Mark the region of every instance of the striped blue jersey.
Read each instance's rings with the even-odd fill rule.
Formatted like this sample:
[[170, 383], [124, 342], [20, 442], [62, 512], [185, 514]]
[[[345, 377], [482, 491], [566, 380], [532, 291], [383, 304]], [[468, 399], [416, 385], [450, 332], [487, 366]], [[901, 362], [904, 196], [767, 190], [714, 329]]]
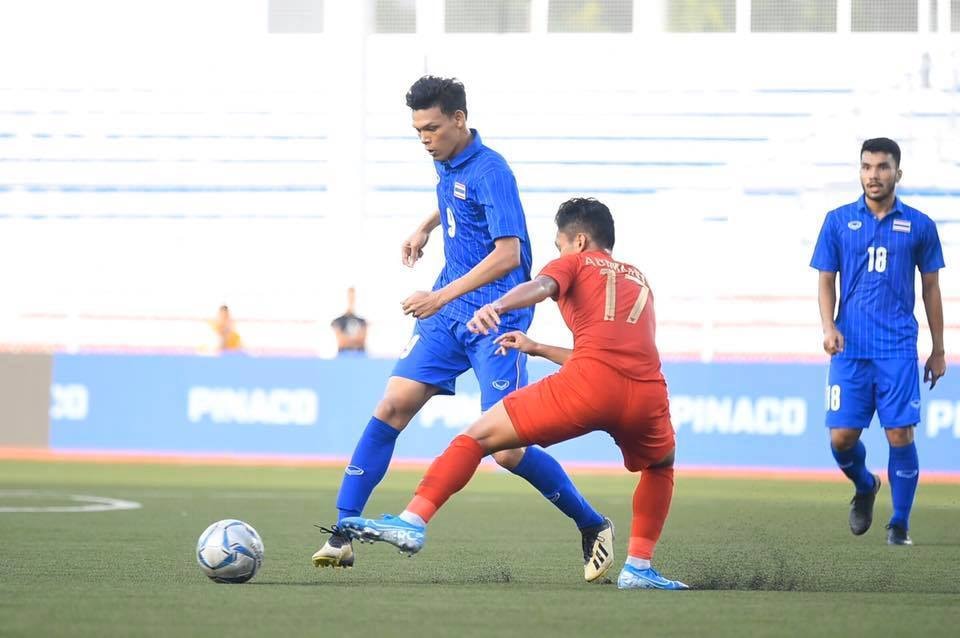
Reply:
[[896, 199], [890, 213], [878, 222], [866, 206], [862, 195], [859, 200], [836, 209], [827, 214], [820, 232], [810, 266], [821, 271], [838, 272], [840, 277], [840, 293], [836, 324], [845, 339], [844, 351], [833, 356], [849, 359], [892, 359], [917, 357], [918, 324], [914, 315], [916, 268], [922, 273], [937, 271], [945, 266], [941, 245], [935, 223], [928, 216]]
[[[504, 158], [484, 145], [477, 131], [472, 129], [472, 142], [456, 156], [446, 161], [435, 161], [438, 178], [436, 190], [443, 232], [445, 264], [434, 286], [434, 291], [466, 274], [494, 250], [494, 240], [504, 237], [516, 237], [520, 240], [521, 264], [505, 276], [459, 297], [442, 308], [439, 313], [456, 321], [467, 322], [478, 308], [497, 299], [517, 285], [530, 279], [532, 255], [525, 218], [515, 178]], [[525, 329], [532, 322], [533, 308], [525, 308], [505, 314], [503, 320], [507, 326]]]

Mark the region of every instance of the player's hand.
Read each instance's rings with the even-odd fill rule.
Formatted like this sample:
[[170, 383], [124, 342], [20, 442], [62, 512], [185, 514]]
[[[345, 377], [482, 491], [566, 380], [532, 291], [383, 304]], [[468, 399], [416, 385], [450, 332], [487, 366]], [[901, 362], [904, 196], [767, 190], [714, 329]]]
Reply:
[[427, 243], [429, 239], [429, 233], [422, 230], [417, 230], [402, 243], [401, 250], [401, 258], [404, 265], [412, 268], [418, 259], [422, 258], [423, 254], [423, 248]]
[[437, 313], [445, 304], [440, 296], [437, 292], [416, 291], [402, 302], [402, 307], [404, 314], [413, 316], [418, 319], [425, 319]]
[[927, 360], [924, 367], [924, 383], [930, 382], [930, 389], [933, 389], [939, 379], [945, 375], [946, 369], [945, 353], [933, 353]]
[[490, 331], [497, 332], [501, 320], [499, 314], [492, 304], [486, 304], [476, 311], [473, 318], [466, 324], [469, 331], [475, 334], [489, 335]]
[[499, 355], [506, 355], [507, 350], [512, 349], [516, 349], [525, 354], [535, 354], [536, 350], [540, 344], [531, 339], [523, 331], [511, 331], [497, 337], [493, 342], [500, 346], [495, 353]]
[[844, 337], [835, 326], [824, 331], [823, 346], [826, 353], [832, 355], [843, 351], [844, 347]]

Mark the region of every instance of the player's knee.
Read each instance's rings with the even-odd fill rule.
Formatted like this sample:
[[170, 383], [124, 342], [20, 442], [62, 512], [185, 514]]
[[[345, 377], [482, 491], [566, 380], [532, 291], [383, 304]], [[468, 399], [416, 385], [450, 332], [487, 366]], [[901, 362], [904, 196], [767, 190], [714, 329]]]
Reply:
[[906, 446], [912, 443], [914, 439], [914, 426], [906, 426], [908, 427], [890, 428], [885, 431], [887, 440], [892, 447], [901, 447]]
[[403, 397], [387, 394], [378, 403], [374, 412], [374, 416], [380, 420], [396, 428], [401, 429], [405, 428], [406, 426], [421, 407], [414, 402], [408, 400]]
[[495, 461], [502, 467], [511, 471], [517, 467], [523, 458], [524, 450], [522, 449], [509, 449], [496, 452], [492, 455]]
[[835, 428], [830, 431], [831, 444], [834, 449], [841, 452], [848, 450], [854, 447], [859, 439], [862, 431], [858, 429], [839, 428]]
[[496, 428], [492, 426], [487, 419], [482, 419], [465, 430], [464, 434], [474, 439], [480, 446], [486, 454], [491, 454], [502, 466], [507, 467], [496, 457], [501, 451], [508, 452], [502, 444], [501, 439]]

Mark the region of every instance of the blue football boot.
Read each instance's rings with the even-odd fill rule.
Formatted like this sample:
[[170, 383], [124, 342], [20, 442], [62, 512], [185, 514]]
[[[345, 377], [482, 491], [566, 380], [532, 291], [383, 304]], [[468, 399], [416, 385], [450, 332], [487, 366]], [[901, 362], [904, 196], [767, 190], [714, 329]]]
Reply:
[[687, 585], [679, 581], [668, 580], [663, 577], [653, 568], [640, 569], [625, 564], [619, 575], [617, 585], [619, 589], [651, 589], [674, 590], [685, 590], [690, 588]]
[[340, 530], [349, 537], [364, 542], [386, 542], [398, 548], [400, 552], [411, 556], [421, 550], [425, 541], [425, 528], [408, 523], [395, 516], [385, 514], [378, 519], [372, 519], [360, 517], [348, 517], [339, 521]]

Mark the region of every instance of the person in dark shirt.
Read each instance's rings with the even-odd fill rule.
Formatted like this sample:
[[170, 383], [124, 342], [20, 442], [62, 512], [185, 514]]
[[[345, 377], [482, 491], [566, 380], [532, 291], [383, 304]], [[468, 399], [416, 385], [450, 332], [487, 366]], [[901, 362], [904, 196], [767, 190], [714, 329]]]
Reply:
[[337, 342], [338, 354], [349, 353], [365, 353], [367, 326], [367, 321], [355, 313], [355, 303], [356, 293], [354, 287], [349, 287], [347, 293], [348, 300], [346, 312], [334, 319], [331, 323]]

